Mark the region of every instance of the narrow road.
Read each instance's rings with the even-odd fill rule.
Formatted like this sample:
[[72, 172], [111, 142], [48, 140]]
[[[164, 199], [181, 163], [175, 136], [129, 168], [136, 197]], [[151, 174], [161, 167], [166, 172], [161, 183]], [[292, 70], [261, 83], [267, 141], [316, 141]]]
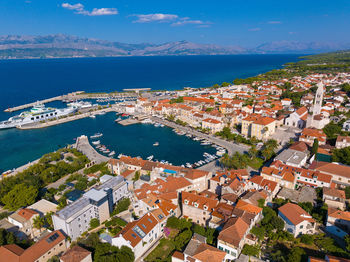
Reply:
[[235, 152], [243, 153], [249, 150], [248, 146], [238, 144], [230, 142], [214, 136], [202, 133], [190, 127], [184, 126], [179, 125], [173, 122], [168, 121], [157, 117], [151, 117], [152, 120], [159, 123], [163, 124], [169, 127], [183, 131], [200, 138], [206, 139], [209, 141], [226, 149], [229, 155], [233, 154]]

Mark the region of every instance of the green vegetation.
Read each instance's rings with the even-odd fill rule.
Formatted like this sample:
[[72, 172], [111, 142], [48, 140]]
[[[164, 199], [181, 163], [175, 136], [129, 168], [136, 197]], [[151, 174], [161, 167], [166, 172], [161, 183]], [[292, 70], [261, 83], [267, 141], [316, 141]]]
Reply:
[[139, 180], [140, 178], [140, 171], [138, 171], [140, 170], [136, 171], [134, 176], [132, 180], [135, 182]]
[[13, 232], [10, 232], [4, 229], [5, 228], [0, 228], [0, 246], [12, 244], [16, 244], [25, 249], [32, 245], [34, 242], [30, 240], [21, 240], [17, 238], [16, 237]]
[[295, 63], [290, 63], [286, 64], [286, 68], [291, 71], [298, 72], [303, 74], [316, 73], [325, 73], [344, 72], [348, 72], [350, 69], [350, 51], [341, 51], [337, 52], [319, 54], [301, 57], [302, 60]]
[[276, 140], [270, 139], [265, 143], [259, 152], [254, 145], [249, 149], [248, 153], [239, 154], [241, 153], [236, 152], [231, 156], [225, 154], [220, 161], [223, 166], [230, 169], [243, 169], [249, 166], [255, 169], [259, 169], [263, 164], [263, 163], [271, 158], [275, 155], [275, 150], [278, 145]]
[[169, 103], [171, 104], [176, 103], [183, 103], [184, 101], [183, 97], [177, 97], [179, 98], [175, 98], [171, 99]]
[[45, 218], [40, 216], [36, 216], [33, 220], [33, 224], [34, 228], [39, 229], [41, 229], [45, 224]]
[[319, 144], [319, 143], [318, 139], [314, 139], [313, 145], [311, 150], [311, 154], [315, 155], [315, 153], [316, 155], [318, 150]]
[[95, 218], [93, 218], [92, 220], [91, 218], [89, 225], [90, 223], [90, 229], [93, 229], [99, 226], [100, 224], [100, 223], [99, 219]]
[[167, 221], [165, 230], [167, 237], [160, 240], [159, 245], [146, 257], [145, 261], [150, 262], [158, 261], [159, 262], [167, 261], [171, 261], [171, 254], [176, 250], [183, 251], [192, 237], [193, 233], [196, 233], [206, 237], [207, 239], [207, 243], [210, 244], [215, 245], [216, 243], [217, 232], [211, 228], [206, 228], [199, 225], [195, 224], [190, 221], [183, 218], [170, 217]]
[[134, 261], [134, 255], [132, 251], [129, 247], [123, 246], [120, 248], [113, 246], [108, 243], [101, 243], [99, 239], [99, 235], [96, 233], [91, 233], [87, 238], [82, 240], [78, 240], [77, 244], [82, 247], [92, 252], [93, 261], [102, 262], [116, 261], [125, 262], [130, 262]]
[[[27, 205], [35, 201], [38, 196], [38, 192], [50, 183], [57, 181], [60, 178], [68, 174], [73, 173], [78, 170], [82, 169], [89, 160], [81, 153], [74, 149], [63, 148], [56, 152], [44, 155], [37, 164], [35, 164], [22, 172], [14, 176], [4, 178], [0, 183], [0, 197], [1, 203], [5, 205], [12, 210], [19, 208], [19, 207]], [[74, 154], [74, 161], [67, 163], [63, 158], [63, 154], [68, 152]], [[20, 187], [19, 194], [16, 194], [14, 190], [16, 185]], [[14, 198], [10, 199], [12, 195]]]
[[146, 262], [170, 262], [171, 260], [171, 255], [174, 251], [176, 248], [174, 241], [172, 239], [168, 239], [162, 238], [159, 243], [158, 245], [145, 259]]
[[246, 255], [251, 256], [258, 257], [260, 253], [260, 247], [258, 246], [256, 246], [245, 244], [242, 250], [242, 253]]
[[229, 141], [232, 141], [237, 143], [241, 143], [249, 145], [255, 145], [260, 142], [259, 140], [254, 137], [250, 139], [246, 139], [246, 138], [238, 134], [232, 133], [230, 128], [228, 127], [224, 127], [222, 131], [215, 133], [216, 136], [220, 136], [220, 137]]
[[95, 173], [99, 171], [102, 173], [100, 174], [111, 174], [110, 170], [108, 169], [107, 162], [102, 162], [104, 163], [96, 164], [94, 165], [89, 168], [88, 168], [84, 170], [84, 174], [90, 174]]
[[9, 191], [6, 195], [2, 197], [1, 202], [5, 205], [4, 207], [10, 211], [14, 211], [22, 207], [24, 207], [30, 205], [34, 203], [38, 195], [38, 190], [36, 187], [32, 186], [27, 186], [24, 184], [17, 184], [19, 185], [15, 185], [13, 189]]
[[337, 162], [342, 163], [348, 165], [350, 165], [350, 147], [346, 147], [346, 148], [339, 149], [335, 149], [333, 150], [332, 159], [333, 162]]
[[129, 198], [125, 198], [121, 200], [116, 204], [115, 210], [114, 208], [113, 215], [114, 215], [118, 214], [128, 209], [131, 203]]
[[178, 119], [174, 122], [177, 124], [178, 124], [182, 126], [186, 126], [189, 124], [179, 119]]

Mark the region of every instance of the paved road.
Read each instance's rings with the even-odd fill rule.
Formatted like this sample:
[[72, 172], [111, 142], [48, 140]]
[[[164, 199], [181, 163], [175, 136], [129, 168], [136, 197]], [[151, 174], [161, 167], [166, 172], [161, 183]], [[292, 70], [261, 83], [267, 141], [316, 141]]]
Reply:
[[152, 117], [151, 119], [156, 122], [161, 123], [167, 126], [181, 130], [201, 138], [207, 139], [210, 142], [225, 148], [227, 151], [229, 155], [230, 155], [237, 151], [241, 153], [245, 152], [245, 151], [249, 150], [249, 147], [247, 146], [229, 142], [220, 138], [210, 135], [204, 134], [190, 127], [185, 127], [169, 121], [156, 117]]

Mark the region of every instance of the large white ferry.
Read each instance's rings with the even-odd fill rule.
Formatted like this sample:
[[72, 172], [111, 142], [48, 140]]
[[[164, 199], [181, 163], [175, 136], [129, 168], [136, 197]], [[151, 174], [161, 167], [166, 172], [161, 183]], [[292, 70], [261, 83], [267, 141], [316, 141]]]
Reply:
[[48, 108], [46, 107], [42, 104], [36, 104], [30, 111], [26, 111], [21, 113], [20, 115], [14, 116], [5, 121], [0, 122], [0, 129], [6, 129], [33, 123], [37, 122], [44, 121], [51, 119], [60, 118], [58, 117], [66, 116], [77, 111], [77, 107], [69, 107], [61, 109], [52, 108]]

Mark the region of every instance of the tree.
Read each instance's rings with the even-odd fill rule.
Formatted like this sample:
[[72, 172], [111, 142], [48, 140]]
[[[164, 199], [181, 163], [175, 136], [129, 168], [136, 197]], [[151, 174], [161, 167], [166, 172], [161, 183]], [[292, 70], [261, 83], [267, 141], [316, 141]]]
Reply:
[[313, 209], [313, 205], [309, 202], [301, 202], [303, 203], [298, 203], [299, 206], [304, 209], [307, 213], [311, 214]]
[[52, 212], [48, 212], [45, 216], [45, 219], [47, 224], [50, 229], [53, 229], [53, 226], [52, 215], [55, 213], [51, 211]]
[[332, 161], [335, 162], [339, 162], [348, 165], [350, 165], [350, 147], [346, 147], [346, 148], [339, 149], [335, 149], [333, 150]]
[[255, 145], [252, 145], [250, 149], [248, 150], [248, 154], [252, 160], [254, 158], [258, 155], [258, 150], [257, 150]]
[[99, 226], [100, 225], [100, 221], [96, 218], [94, 218], [90, 220], [90, 228], [93, 229]]
[[242, 253], [245, 255], [252, 256], [256, 257], [259, 256], [260, 252], [260, 250], [258, 246], [248, 245], [250, 244], [245, 244], [242, 250]]
[[317, 138], [315, 139], [314, 140], [313, 145], [311, 151], [312, 154], [315, 155], [316, 155], [318, 150], [319, 144], [319, 142]]
[[300, 237], [300, 241], [305, 244], [310, 245], [313, 243], [313, 239], [314, 240], [312, 235], [304, 234]]
[[265, 233], [265, 228], [260, 226], [261, 227], [254, 226], [251, 230], [250, 232], [256, 236], [260, 241], [263, 240]]
[[298, 247], [293, 247], [295, 248], [292, 248], [287, 258], [287, 261], [290, 262], [298, 262], [302, 261], [302, 257], [306, 254], [304, 250], [302, 248]]
[[348, 251], [349, 253], [350, 251], [350, 236], [348, 235], [346, 235], [344, 239], [345, 240], [346, 248]]
[[130, 203], [131, 203], [129, 198], [125, 198], [121, 200], [117, 203], [117, 204], [113, 212], [114, 216], [116, 214], [118, 214], [128, 209], [130, 205]]
[[20, 207], [24, 207], [33, 204], [38, 194], [38, 189], [33, 186], [27, 186], [24, 184], [18, 184], [20, 185], [15, 185], [13, 189], [6, 194], [2, 199], [2, 201], [4, 204], [6, 209], [8, 209], [12, 211], [14, 211], [20, 208]]
[[36, 216], [33, 220], [33, 226], [38, 229], [41, 229], [45, 224], [45, 218], [38, 215], [39, 216]]
[[175, 246], [178, 251], [182, 251], [183, 247], [189, 242], [192, 236], [192, 231], [188, 229], [185, 230], [176, 236], [174, 240]]
[[265, 199], [262, 198], [257, 201], [258, 202], [258, 206], [261, 208], [263, 208], [265, 204]]
[[140, 171], [136, 171], [134, 176], [132, 180], [135, 182], [139, 180], [140, 176]]

